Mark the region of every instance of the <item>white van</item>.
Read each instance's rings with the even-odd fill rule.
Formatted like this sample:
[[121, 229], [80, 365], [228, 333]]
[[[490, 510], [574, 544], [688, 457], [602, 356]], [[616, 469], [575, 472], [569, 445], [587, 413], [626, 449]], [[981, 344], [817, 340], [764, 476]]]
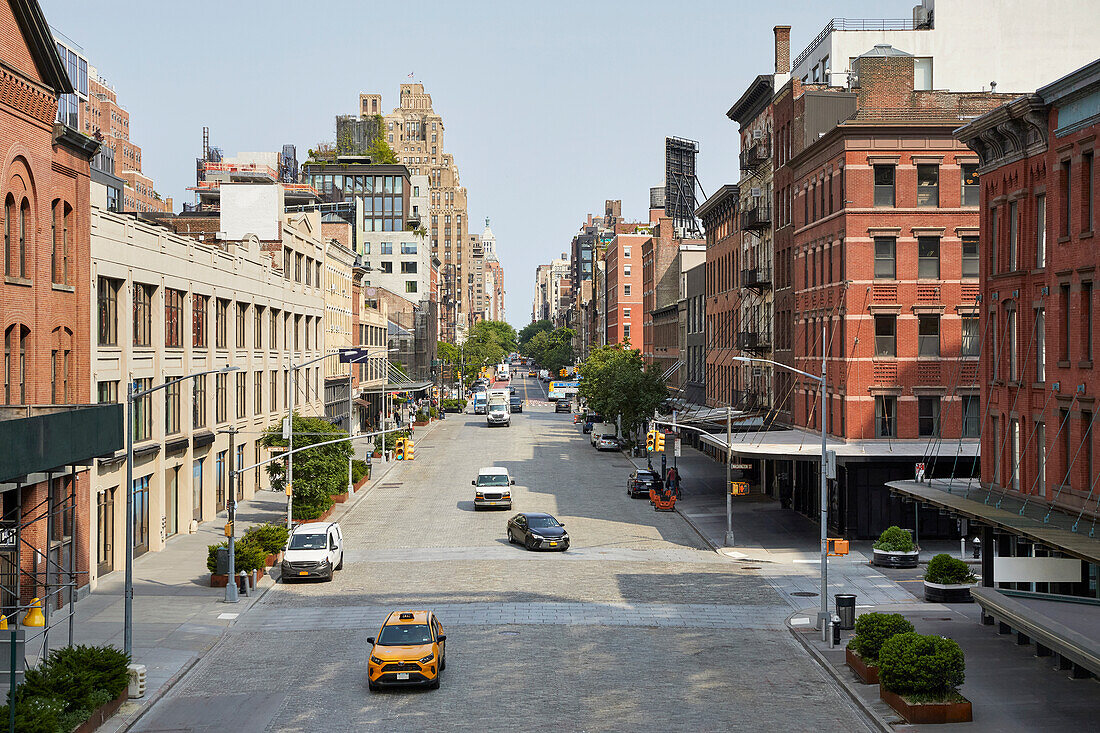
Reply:
[[339, 524], [335, 522], [311, 522], [297, 525], [289, 535], [281, 567], [281, 577], [284, 582], [293, 579], [313, 577], [322, 577], [329, 581], [333, 580], [334, 570], [342, 570], [343, 560], [342, 537]]
[[477, 478], [471, 481], [472, 486], [476, 486], [474, 504], [475, 510], [485, 507], [502, 508], [508, 509], [512, 508], [511, 491], [511, 486], [515, 485], [515, 480], [511, 478], [507, 469], [502, 467], [484, 467], [479, 470]]
[[596, 446], [597, 440], [600, 436], [605, 435], [617, 436], [617, 427], [615, 423], [602, 422], [593, 425], [590, 435], [590, 442], [592, 446]]

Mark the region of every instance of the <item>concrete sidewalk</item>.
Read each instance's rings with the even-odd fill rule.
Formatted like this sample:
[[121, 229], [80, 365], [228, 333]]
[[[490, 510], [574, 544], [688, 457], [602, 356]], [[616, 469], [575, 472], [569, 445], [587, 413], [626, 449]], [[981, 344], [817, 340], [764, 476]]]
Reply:
[[994, 627], [980, 625], [980, 608], [975, 604], [940, 604], [914, 602], [879, 606], [860, 610], [901, 614], [910, 620], [918, 633], [949, 637], [959, 644], [965, 654], [966, 682], [958, 689], [973, 705], [973, 723], [921, 726], [908, 724], [879, 697], [879, 685], [865, 685], [846, 667], [844, 649], [854, 632], [843, 632], [841, 644], [831, 649], [821, 639], [820, 631], [812, 628], [815, 609], [809, 608], [787, 620], [792, 633], [883, 731], [987, 731], [1001, 733], [1016, 731], [1081, 731], [1093, 729], [1100, 714], [1100, 691], [1096, 680], [1071, 679], [1068, 672], [1055, 670], [1051, 658], [1036, 658], [1033, 647], [1016, 645], [1014, 635], [999, 635]]
[[[124, 730], [222, 638], [227, 628], [276, 583], [270, 574], [263, 576], [253, 597], [241, 596], [239, 604], [224, 603], [224, 589], [210, 587], [206, 563], [208, 546], [225, 540], [223, 529], [226, 514], [222, 512], [213, 520], [201, 524], [195, 534], [183, 534], [169, 539], [163, 551], [146, 553], [133, 561], [134, 593], [133, 663], [146, 665], [146, 694], [142, 699], [128, 700], [100, 730], [110, 732]], [[121, 568], [99, 580], [97, 589], [75, 604], [73, 644], [123, 646], [124, 592], [124, 572]], [[259, 492], [254, 499], [240, 503], [237, 513], [238, 533], [257, 523], [286, 521], [286, 497], [282, 493]], [[331, 520], [338, 521], [400, 465], [399, 461], [375, 462], [371, 479], [347, 503], [337, 504]], [[48, 635], [49, 648], [65, 646], [69, 642], [67, 625], [63, 622]], [[41, 636], [27, 643], [27, 663], [39, 660], [44, 644]], [[421, 439], [435, 428], [435, 423], [416, 429], [414, 436]]]

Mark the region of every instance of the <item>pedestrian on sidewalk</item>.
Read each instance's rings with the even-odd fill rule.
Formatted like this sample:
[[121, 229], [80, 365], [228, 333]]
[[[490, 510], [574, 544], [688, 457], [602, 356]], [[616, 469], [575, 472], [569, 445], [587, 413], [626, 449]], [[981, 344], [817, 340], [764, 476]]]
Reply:
[[667, 476], [667, 482], [670, 489], [672, 491], [676, 494], [677, 500], [682, 497], [680, 485], [680, 478], [677, 467], [673, 466], [668, 469]]

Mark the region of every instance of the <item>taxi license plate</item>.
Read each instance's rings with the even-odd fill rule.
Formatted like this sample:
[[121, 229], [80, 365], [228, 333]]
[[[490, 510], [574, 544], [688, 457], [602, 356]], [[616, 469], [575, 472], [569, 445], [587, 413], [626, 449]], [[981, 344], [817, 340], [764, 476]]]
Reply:
[[308, 571], [299, 571], [298, 575], [303, 576], [308, 575]]
[[495, 501], [490, 501], [492, 502], [488, 502], [492, 505], [496, 505], [499, 503]]
[[397, 673], [396, 675], [396, 679], [399, 680], [408, 680], [409, 678], [409, 673], [405, 672], [407, 673]]
[[558, 543], [556, 542], [550, 542], [549, 545], [550, 546], [552, 547], [557, 546]]

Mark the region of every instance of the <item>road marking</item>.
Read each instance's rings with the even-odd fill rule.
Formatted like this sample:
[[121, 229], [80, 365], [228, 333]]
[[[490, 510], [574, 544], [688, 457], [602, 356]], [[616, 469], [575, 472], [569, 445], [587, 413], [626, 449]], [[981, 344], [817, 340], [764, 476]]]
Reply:
[[218, 620], [230, 620], [235, 619], [241, 614], [237, 613], [220, 613], [217, 617]]
[[353, 549], [346, 552], [348, 562], [399, 563], [420, 562], [461, 561], [555, 562], [590, 561], [689, 563], [728, 563], [725, 559], [713, 552], [686, 548], [650, 549], [638, 549], [607, 547], [573, 547], [563, 553], [534, 553], [502, 543], [497, 545], [475, 547], [405, 548]]
[[[499, 603], [455, 603], [433, 604], [432, 609], [446, 626], [494, 625], [568, 625], [649, 627], [782, 629], [790, 607], [784, 605], [748, 605], [566, 602], [503, 602]], [[348, 605], [315, 607], [254, 607], [233, 627], [233, 631], [307, 631], [341, 629], [376, 630], [392, 610], [392, 606]]]
[[791, 619], [790, 624], [793, 626], [807, 626], [811, 624], [811, 619], [806, 617], [799, 617]]

